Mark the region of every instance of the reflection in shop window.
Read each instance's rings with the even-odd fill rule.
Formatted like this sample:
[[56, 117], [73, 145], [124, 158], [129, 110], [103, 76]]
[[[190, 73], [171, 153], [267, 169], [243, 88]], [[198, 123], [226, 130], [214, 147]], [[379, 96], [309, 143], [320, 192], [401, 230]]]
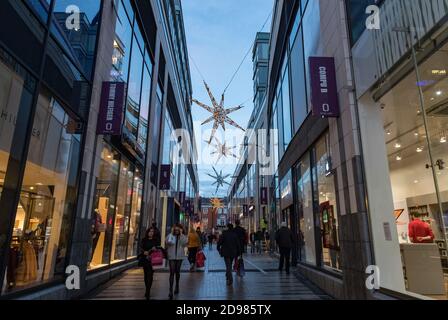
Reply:
[[126, 259], [126, 254], [129, 222], [133, 187], [134, 173], [134, 167], [126, 160], [122, 160], [120, 169], [117, 199], [115, 211], [115, 219], [113, 231], [111, 263], [122, 261]]
[[131, 214], [129, 226], [128, 254], [128, 258], [135, 257], [137, 256], [139, 247], [139, 231], [141, 212], [142, 207], [143, 187], [143, 182], [141, 174], [139, 170], [136, 170], [136, 175], [134, 179], [133, 193], [132, 198]]
[[329, 136], [326, 135], [318, 141], [315, 148], [316, 156], [316, 169], [319, 206], [319, 215], [321, 231], [322, 255], [324, 266], [339, 270], [341, 268], [340, 261], [339, 229], [334, 180], [331, 170], [329, 146]]
[[101, 162], [97, 182], [95, 200], [96, 206], [93, 215], [91, 228], [92, 246], [90, 268], [98, 268], [109, 264], [112, 234], [112, 226], [115, 213], [116, 198], [118, 182], [118, 178], [120, 163], [120, 155], [105, 143], [104, 144], [101, 156]]
[[11, 245], [11, 254], [7, 272], [8, 288], [14, 290], [42, 283], [64, 274], [72, 218], [76, 196], [76, 181], [80, 152], [80, 135], [74, 130], [72, 124], [77, 121], [71, 118], [51, 95], [42, 89], [38, 101], [31, 140], [20, 197], [15, 220]]

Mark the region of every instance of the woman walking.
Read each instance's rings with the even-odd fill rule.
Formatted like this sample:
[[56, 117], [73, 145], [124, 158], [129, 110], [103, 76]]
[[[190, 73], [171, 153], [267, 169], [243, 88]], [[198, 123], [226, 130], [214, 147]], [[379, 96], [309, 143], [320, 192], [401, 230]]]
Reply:
[[[190, 265], [190, 272], [194, 272], [196, 265], [196, 256], [198, 251], [201, 247], [201, 243], [200, 236], [197, 230], [195, 231], [192, 227], [188, 235], [188, 258]], [[201, 230], [198, 227], [199, 231]]]
[[145, 296], [146, 300], [150, 300], [150, 293], [153, 281], [154, 271], [150, 260], [150, 256], [160, 245], [160, 240], [156, 237], [154, 228], [151, 228], [146, 231], [145, 236], [142, 240], [141, 244], [140, 265], [143, 267], [144, 273], [145, 289], [146, 287]]
[[184, 257], [184, 249], [187, 244], [187, 236], [183, 235], [181, 229], [179, 225], [175, 225], [172, 229], [172, 231], [166, 239], [167, 254], [169, 263], [170, 274], [169, 283], [170, 283], [169, 296], [170, 300], [174, 299], [173, 298], [173, 293], [174, 277], [176, 277], [176, 285], [175, 289], [174, 294], [179, 294], [179, 285], [181, 268]]

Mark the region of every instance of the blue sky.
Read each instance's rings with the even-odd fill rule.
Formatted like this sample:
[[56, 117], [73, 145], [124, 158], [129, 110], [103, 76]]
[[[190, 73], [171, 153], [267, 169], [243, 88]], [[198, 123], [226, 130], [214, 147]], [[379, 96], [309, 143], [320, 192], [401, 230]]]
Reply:
[[[247, 51], [253, 43], [256, 34], [260, 29], [273, 8], [273, 0], [183, 0], [182, 2], [188, 49], [190, 55], [196, 63], [218, 102], [225, 88]], [[246, 128], [253, 109], [253, 80], [252, 52], [250, 53], [243, 66], [227, 91], [225, 107], [230, 108], [244, 103], [245, 108], [231, 114], [231, 118], [244, 128]], [[206, 174], [213, 173], [212, 164], [198, 163], [201, 196], [206, 197], [217, 196], [222, 197], [227, 195], [227, 187], [222, 188], [215, 194], [216, 187], [210, 185], [215, 181]], [[202, 77], [190, 59], [193, 88], [193, 98], [210, 106], [211, 102], [204, 87]], [[213, 122], [201, 127], [195, 125], [197, 140], [197, 144], [201, 146], [200, 153], [207, 155], [210, 149], [204, 141], [209, 138]], [[217, 136], [222, 143], [225, 139], [229, 146], [239, 145], [244, 133], [239, 131], [236, 138], [229, 138], [234, 129], [227, 124], [226, 138], [221, 128]], [[235, 169], [235, 161], [231, 159], [224, 159], [215, 165], [218, 172], [222, 170], [224, 174], [233, 174]], [[192, 108], [193, 112], [193, 121], [201, 122], [210, 117], [211, 114], [194, 104]], [[271, 19], [269, 21], [263, 31], [269, 31]], [[231, 177], [226, 180], [231, 182]]]

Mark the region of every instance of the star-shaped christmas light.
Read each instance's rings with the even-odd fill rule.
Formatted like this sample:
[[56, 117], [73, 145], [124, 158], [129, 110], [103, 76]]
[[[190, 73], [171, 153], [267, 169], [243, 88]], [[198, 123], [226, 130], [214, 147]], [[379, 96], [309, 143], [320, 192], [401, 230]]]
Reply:
[[226, 130], [225, 123], [227, 123], [243, 131], [245, 131], [244, 129], [231, 119], [228, 115], [243, 108], [243, 106], [238, 106], [233, 108], [227, 109], [224, 108], [224, 102], [225, 98], [223, 93], [220, 103], [218, 104], [206, 82], [204, 80], [204, 84], [213, 105], [213, 108], [200, 102], [193, 98], [192, 101], [201, 107], [213, 114], [210, 118], [206, 119], [201, 125], [204, 125], [214, 120], [214, 123], [211, 136], [208, 142], [210, 144], [212, 140], [216, 133], [216, 132], [220, 125], [224, 131]]
[[216, 144], [213, 144], [211, 145], [215, 147], [215, 149], [211, 154], [211, 155], [215, 155], [217, 154], [219, 155], [217, 160], [216, 163], [218, 163], [223, 156], [226, 158], [229, 156], [231, 156], [235, 158], [238, 158], [238, 156], [231, 151], [237, 148], [236, 147], [236, 146], [231, 147], [227, 147], [227, 143], [225, 141], [223, 145], [215, 136], [214, 139], [216, 142]]
[[230, 174], [223, 176], [222, 169], [219, 174], [217, 171], [213, 166], [213, 169], [216, 175], [208, 174], [206, 174], [216, 180], [215, 181], [212, 185], [216, 185], [217, 186], [216, 189], [215, 194], [218, 192], [219, 188], [224, 186], [224, 184], [226, 184], [230, 186], [230, 182], [229, 184], [225, 179], [227, 179], [230, 175]]
[[222, 208], [224, 207], [221, 200], [218, 198], [214, 198], [210, 200], [210, 202], [213, 208], [216, 209]]

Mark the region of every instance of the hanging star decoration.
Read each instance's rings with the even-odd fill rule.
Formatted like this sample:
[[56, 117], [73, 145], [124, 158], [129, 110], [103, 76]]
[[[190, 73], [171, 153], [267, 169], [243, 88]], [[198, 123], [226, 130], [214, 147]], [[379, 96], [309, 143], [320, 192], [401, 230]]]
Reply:
[[214, 209], [219, 209], [224, 207], [221, 200], [218, 198], [212, 198], [210, 201], [211, 204]]
[[213, 121], [214, 123], [211, 136], [208, 142], [210, 144], [218, 129], [220, 125], [225, 132], [226, 129], [225, 123], [229, 124], [243, 131], [245, 131], [244, 129], [231, 119], [228, 115], [243, 108], [241, 105], [233, 108], [225, 109], [224, 106], [225, 96], [223, 93], [220, 103], [218, 104], [205, 80], [204, 82], [205, 87], [213, 105], [213, 107], [211, 107], [194, 99], [191, 101], [213, 114], [212, 116], [204, 121], [201, 125], [204, 125]]
[[223, 176], [222, 169], [219, 174], [217, 171], [213, 166], [213, 169], [216, 175], [208, 174], [206, 174], [216, 180], [215, 181], [212, 185], [216, 185], [217, 186], [216, 189], [215, 194], [218, 192], [219, 188], [224, 186], [224, 184], [226, 184], [230, 186], [230, 182], [229, 184], [225, 179], [227, 179], [230, 175], [230, 174]]
[[238, 156], [234, 153], [231, 151], [235, 149], [238, 146], [228, 147], [226, 141], [223, 145], [215, 136], [214, 138], [217, 144], [212, 144], [213, 147], [215, 147], [215, 149], [211, 154], [211, 155], [215, 155], [218, 154], [218, 158], [216, 162], [217, 164], [221, 159], [223, 157], [228, 158], [226, 157], [231, 156], [238, 159]]

